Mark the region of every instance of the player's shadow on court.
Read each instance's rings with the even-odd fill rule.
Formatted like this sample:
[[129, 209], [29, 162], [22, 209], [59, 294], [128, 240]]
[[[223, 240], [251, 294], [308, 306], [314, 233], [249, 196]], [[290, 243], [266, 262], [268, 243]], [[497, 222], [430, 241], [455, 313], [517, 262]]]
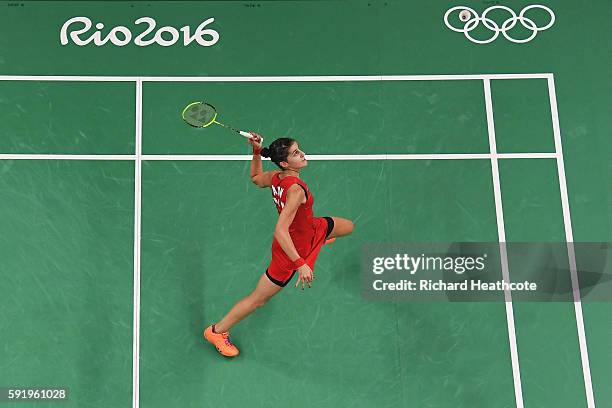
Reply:
[[186, 330], [190, 331], [196, 341], [201, 343], [202, 339], [202, 333], [206, 323], [206, 319], [211, 317], [205, 315], [206, 307], [204, 295], [204, 280], [205, 268], [202, 261], [204, 255], [202, 250], [203, 244], [196, 239], [188, 239], [181, 248], [178, 258], [182, 260], [180, 269], [182, 292], [185, 297], [186, 309], [188, 312], [188, 318]]
[[361, 297], [361, 274], [360, 253], [355, 252], [351, 251], [340, 254], [323, 254], [328, 256], [328, 261], [321, 264], [326, 269], [320, 272], [329, 275], [329, 283], [333, 285], [335, 290], [340, 290], [346, 295], [354, 297]]

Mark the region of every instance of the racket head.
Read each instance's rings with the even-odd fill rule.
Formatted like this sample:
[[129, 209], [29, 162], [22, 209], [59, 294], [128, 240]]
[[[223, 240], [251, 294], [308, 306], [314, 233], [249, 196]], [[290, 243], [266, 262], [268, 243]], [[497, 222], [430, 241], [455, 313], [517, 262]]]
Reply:
[[186, 123], [193, 127], [200, 128], [204, 128], [209, 126], [215, 122], [217, 116], [217, 112], [214, 106], [204, 102], [198, 101], [188, 104], [183, 110], [181, 116]]

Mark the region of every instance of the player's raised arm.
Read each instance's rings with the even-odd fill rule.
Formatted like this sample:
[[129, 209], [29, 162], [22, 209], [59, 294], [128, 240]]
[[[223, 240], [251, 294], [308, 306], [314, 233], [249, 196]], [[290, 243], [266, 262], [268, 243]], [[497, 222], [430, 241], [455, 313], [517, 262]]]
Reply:
[[262, 137], [254, 132], [249, 132], [254, 136], [250, 139], [248, 139], [248, 143], [253, 146], [253, 157], [251, 163], [250, 174], [252, 182], [259, 187], [263, 188], [271, 186], [271, 182], [272, 176], [279, 171], [264, 172], [263, 169], [261, 160], [262, 142]]

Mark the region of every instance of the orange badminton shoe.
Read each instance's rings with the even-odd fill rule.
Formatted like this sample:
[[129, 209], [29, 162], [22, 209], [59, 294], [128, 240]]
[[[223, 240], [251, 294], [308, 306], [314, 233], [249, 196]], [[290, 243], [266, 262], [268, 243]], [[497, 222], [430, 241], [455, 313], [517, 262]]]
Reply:
[[229, 338], [229, 332], [217, 333], [213, 332], [213, 325], [206, 327], [204, 332], [204, 336], [207, 341], [214, 345], [219, 353], [225, 356], [229, 357], [233, 357], [239, 355], [239, 351], [237, 347], [233, 344], [231, 342]]

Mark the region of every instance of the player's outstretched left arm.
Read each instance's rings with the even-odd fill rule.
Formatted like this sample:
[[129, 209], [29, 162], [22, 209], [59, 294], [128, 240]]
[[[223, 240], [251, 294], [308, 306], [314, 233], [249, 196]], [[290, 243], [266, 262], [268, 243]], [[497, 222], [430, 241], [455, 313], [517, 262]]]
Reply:
[[289, 232], [289, 227], [292, 223], [299, 206], [306, 202], [306, 197], [302, 188], [298, 185], [294, 183], [287, 191], [287, 195], [286, 202], [279, 216], [275, 230], [274, 236], [287, 256], [293, 263], [293, 268], [299, 271], [299, 276], [295, 286], [296, 288], [301, 282], [302, 290], [306, 284], [311, 287], [314, 276], [312, 269], [300, 255], [296, 249]]

